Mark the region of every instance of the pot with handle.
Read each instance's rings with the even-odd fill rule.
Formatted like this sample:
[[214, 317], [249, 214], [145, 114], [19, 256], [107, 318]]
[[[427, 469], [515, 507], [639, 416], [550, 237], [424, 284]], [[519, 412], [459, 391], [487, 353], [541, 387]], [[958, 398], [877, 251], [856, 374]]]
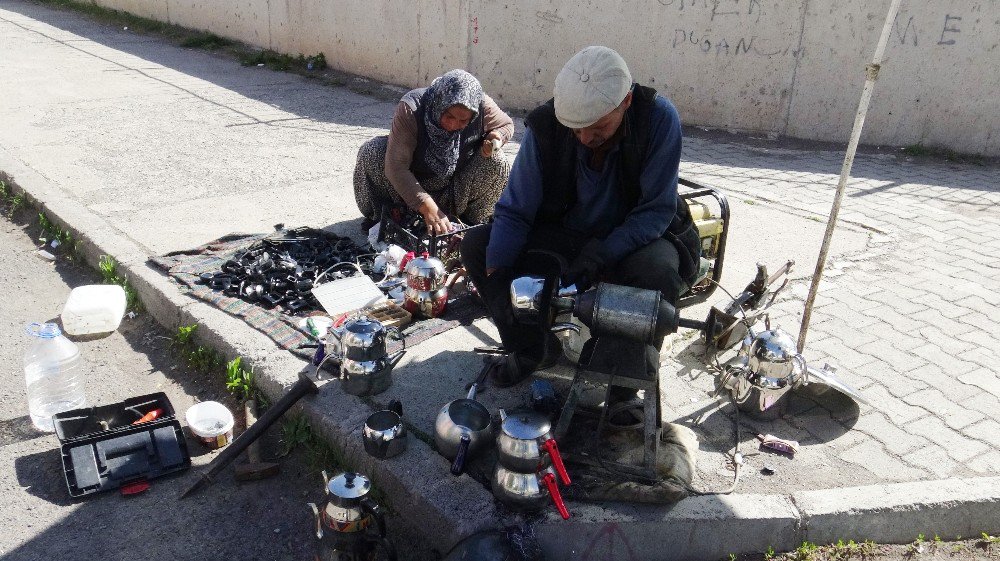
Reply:
[[440, 454], [453, 462], [451, 468], [451, 474], [462, 475], [467, 458], [489, 446], [493, 438], [491, 416], [489, 410], [474, 398], [478, 387], [474, 383], [466, 398], [453, 400], [441, 408], [435, 423], [435, 445]]
[[550, 502], [555, 505], [561, 516], [565, 520], [569, 519], [570, 515], [559, 491], [555, 473], [553, 469], [549, 467], [537, 472], [523, 473], [508, 469], [498, 464], [492, 480], [492, 491], [495, 497], [508, 506], [516, 509], [529, 511], [542, 509]]
[[501, 431], [497, 438], [496, 446], [499, 463], [507, 469], [524, 473], [538, 471], [552, 466], [564, 485], [571, 485], [571, 480], [566, 470], [551, 431], [551, 423], [547, 417], [531, 410], [518, 410], [507, 414], [501, 409]]

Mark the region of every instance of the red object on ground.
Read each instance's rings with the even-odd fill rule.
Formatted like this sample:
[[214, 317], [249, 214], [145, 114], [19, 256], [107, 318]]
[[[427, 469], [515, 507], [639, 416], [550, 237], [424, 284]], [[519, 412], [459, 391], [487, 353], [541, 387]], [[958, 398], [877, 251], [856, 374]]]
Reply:
[[149, 482], [145, 480], [141, 480], [122, 486], [120, 489], [122, 495], [125, 496], [136, 495], [146, 491], [150, 488]]
[[145, 414], [141, 418], [131, 424], [134, 425], [152, 421], [158, 418], [163, 413], [163, 409], [157, 408]]

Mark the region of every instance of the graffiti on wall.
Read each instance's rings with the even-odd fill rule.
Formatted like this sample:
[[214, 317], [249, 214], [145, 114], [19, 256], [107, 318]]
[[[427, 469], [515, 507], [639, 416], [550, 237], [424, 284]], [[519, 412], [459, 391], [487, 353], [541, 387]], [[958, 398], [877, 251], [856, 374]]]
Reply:
[[956, 45], [959, 40], [962, 29], [962, 16], [947, 13], [943, 16], [943, 20], [938, 20], [931, 22], [918, 22], [915, 16], [900, 14], [894, 22], [893, 36], [903, 45], [915, 47], [926, 44], [949, 46]]

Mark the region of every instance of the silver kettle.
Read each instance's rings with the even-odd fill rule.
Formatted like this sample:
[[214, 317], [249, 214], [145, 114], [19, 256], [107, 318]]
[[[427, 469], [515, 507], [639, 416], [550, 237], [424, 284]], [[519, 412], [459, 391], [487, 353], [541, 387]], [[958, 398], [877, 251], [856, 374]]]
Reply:
[[439, 259], [424, 252], [421, 256], [411, 259], [405, 267], [406, 283], [403, 306], [409, 312], [420, 317], [430, 318], [437, 317], [443, 314], [447, 305], [448, 293], [445, 265]]
[[383, 510], [370, 496], [372, 486], [370, 480], [363, 475], [353, 472], [341, 473], [332, 479], [323, 471], [325, 490], [328, 499], [326, 504], [321, 508], [315, 503], [307, 503], [315, 517], [315, 534], [318, 540], [323, 540], [334, 553], [341, 552], [331, 557], [337, 559], [363, 559], [376, 558], [377, 549], [381, 549], [386, 558], [394, 561], [396, 557], [395, 549], [388, 540]]
[[345, 393], [361, 396], [374, 395], [386, 390], [391, 384], [391, 371], [405, 353], [405, 346], [391, 355], [387, 353], [387, 339], [392, 338], [403, 341], [399, 331], [393, 327], [386, 327], [380, 322], [365, 315], [346, 321], [342, 326], [330, 328], [331, 339], [327, 341], [327, 354], [340, 363], [340, 376]]

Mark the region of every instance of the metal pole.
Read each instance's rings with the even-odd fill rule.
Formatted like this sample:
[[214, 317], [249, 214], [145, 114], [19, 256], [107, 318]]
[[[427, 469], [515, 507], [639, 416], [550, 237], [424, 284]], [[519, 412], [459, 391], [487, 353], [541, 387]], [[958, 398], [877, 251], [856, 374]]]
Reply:
[[812, 309], [822, 277], [845, 188], [848, 181], [869, 105], [884, 53], [901, 0], [892, 0], [878, 44], [871, 64], [866, 67], [866, 79], [850, 140], [845, 157], [840, 177], [809, 292], [805, 305], [798, 341], [798, 352], [803, 353]]

